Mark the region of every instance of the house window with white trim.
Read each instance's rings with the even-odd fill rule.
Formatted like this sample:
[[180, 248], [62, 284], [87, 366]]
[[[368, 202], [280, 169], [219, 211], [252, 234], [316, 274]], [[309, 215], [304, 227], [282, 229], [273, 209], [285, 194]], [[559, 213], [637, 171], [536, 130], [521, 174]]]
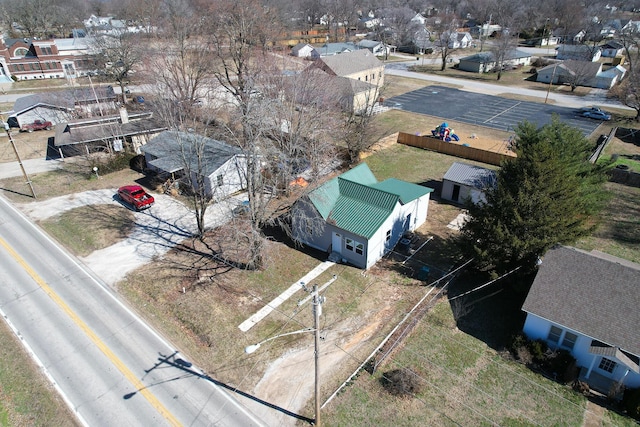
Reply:
[[364, 244], [358, 242], [353, 240], [353, 239], [346, 238], [345, 241], [345, 248], [350, 251], [354, 252], [359, 255], [363, 255], [364, 251]]
[[224, 182], [224, 178], [222, 174], [218, 175], [217, 176], [217, 186], [219, 187], [223, 186]]
[[354, 241], [351, 239], [346, 238], [345, 241], [345, 248], [350, 251], [353, 251], [354, 249]]
[[389, 230], [386, 232], [386, 236], [385, 240], [386, 242], [390, 241], [391, 237], [391, 230]]
[[573, 349], [574, 346], [577, 339], [577, 335], [567, 331], [564, 336], [561, 346], [569, 349]]
[[558, 343], [562, 334], [562, 329], [558, 327], [552, 325], [549, 332], [547, 339], [547, 340], [551, 342]]
[[598, 368], [607, 372], [612, 373], [618, 364], [616, 362], [609, 359], [603, 357], [600, 362]]

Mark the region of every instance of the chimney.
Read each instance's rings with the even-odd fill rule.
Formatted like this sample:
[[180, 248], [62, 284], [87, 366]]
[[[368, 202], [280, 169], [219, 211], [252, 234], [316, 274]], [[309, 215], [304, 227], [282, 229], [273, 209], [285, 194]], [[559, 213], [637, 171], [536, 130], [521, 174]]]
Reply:
[[125, 107], [121, 107], [119, 110], [121, 122], [123, 124], [125, 124], [129, 122], [129, 118], [127, 110]]

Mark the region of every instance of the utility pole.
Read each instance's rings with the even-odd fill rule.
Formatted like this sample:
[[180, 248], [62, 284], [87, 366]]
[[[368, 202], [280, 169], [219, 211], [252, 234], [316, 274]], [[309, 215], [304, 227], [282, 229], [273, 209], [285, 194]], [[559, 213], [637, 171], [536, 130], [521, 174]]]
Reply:
[[313, 290], [313, 303], [314, 325], [314, 337], [315, 349], [314, 348], [315, 369], [315, 426], [320, 427], [320, 387], [319, 374], [320, 376], [319, 367], [319, 343], [320, 339], [319, 324], [319, 319], [322, 301], [318, 294], [318, 285], [314, 283]]
[[4, 125], [7, 134], [20, 167], [27, 184], [29, 185], [33, 198], [37, 199], [32, 183], [23, 165], [16, 146], [14, 141], [10, 132], [9, 124], [5, 122]]

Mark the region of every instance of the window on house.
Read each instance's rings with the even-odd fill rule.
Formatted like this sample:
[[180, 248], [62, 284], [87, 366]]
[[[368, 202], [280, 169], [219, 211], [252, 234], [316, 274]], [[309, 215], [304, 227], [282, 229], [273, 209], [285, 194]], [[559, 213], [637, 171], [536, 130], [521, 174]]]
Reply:
[[561, 345], [566, 348], [573, 349], [574, 346], [577, 339], [577, 335], [567, 331], [565, 334], [564, 338]]
[[557, 343], [559, 342], [561, 334], [562, 334], [562, 329], [558, 327], [552, 325], [547, 338], [547, 340], [552, 342]]
[[361, 243], [357, 243], [356, 246], [355, 252], [359, 255], [363, 255], [364, 251], [364, 245]]
[[219, 187], [223, 186], [224, 182], [223, 174], [222, 176], [221, 174], [217, 176], [217, 186]]
[[609, 359], [603, 357], [600, 362], [599, 367], [599, 369], [603, 370], [607, 372], [612, 373], [615, 368], [617, 364], [617, 363]]
[[351, 239], [347, 239], [349, 238], [345, 239], [345, 248], [348, 250], [353, 251], [354, 249], [354, 241]]
[[386, 239], [385, 239], [387, 242], [390, 241], [391, 237], [391, 230], [388, 230], [386, 233]]
[[52, 54], [52, 50], [51, 47], [47, 46], [41, 48], [43, 54], [47, 55], [51, 55]]

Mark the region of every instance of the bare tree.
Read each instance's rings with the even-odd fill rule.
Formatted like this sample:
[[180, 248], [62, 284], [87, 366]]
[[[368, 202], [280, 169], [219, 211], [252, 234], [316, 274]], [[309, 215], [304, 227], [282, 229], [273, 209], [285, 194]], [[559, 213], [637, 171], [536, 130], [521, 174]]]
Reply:
[[123, 32], [111, 34], [96, 34], [93, 39], [92, 48], [95, 53], [95, 61], [107, 78], [117, 82], [120, 87], [122, 96], [123, 103], [126, 104], [127, 100], [126, 91], [125, 87], [132, 73], [139, 64], [142, 58], [142, 47], [139, 39], [140, 35]]
[[625, 105], [635, 110], [636, 114], [635, 120], [640, 122], [640, 70], [636, 63], [636, 67], [630, 69], [622, 82], [611, 90], [611, 94], [618, 99]]
[[371, 124], [374, 116], [373, 113], [375, 106], [383, 93], [384, 87], [377, 84], [372, 84], [364, 93], [364, 98], [361, 104], [356, 106], [347, 113], [346, 117], [345, 136], [344, 136], [351, 163], [358, 162], [363, 151], [371, 146]]
[[440, 15], [440, 23], [438, 26], [438, 38], [437, 45], [442, 60], [441, 71], [444, 71], [446, 67], [446, 62], [450, 55], [457, 49], [453, 43], [457, 42], [456, 36], [457, 38], [458, 19], [452, 14]]

